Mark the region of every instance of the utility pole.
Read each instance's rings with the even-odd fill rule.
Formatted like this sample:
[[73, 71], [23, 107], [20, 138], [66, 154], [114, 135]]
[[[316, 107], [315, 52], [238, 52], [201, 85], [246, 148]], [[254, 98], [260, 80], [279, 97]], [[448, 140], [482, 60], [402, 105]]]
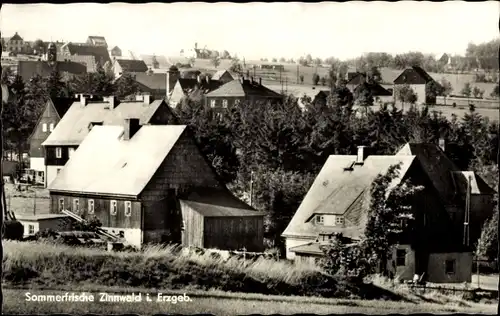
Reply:
[[[497, 226], [497, 243], [498, 247], [497, 252], [497, 268], [500, 264], [500, 221], [498, 221]], [[497, 169], [500, 170], [500, 138], [498, 138], [497, 155]], [[499, 273], [498, 292], [498, 300], [497, 311], [497, 315], [500, 314], [500, 275]], [[497, 194], [500, 193], [500, 180], [497, 184]], [[500, 203], [497, 203], [497, 212], [499, 212], [500, 214]]]
[[253, 173], [255, 172], [251, 171], [250, 186], [250, 206], [253, 207], [253, 202], [252, 204], [253, 200]]
[[36, 215], [36, 191], [34, 191], [34, 200], [33, 211], [33, 215]]

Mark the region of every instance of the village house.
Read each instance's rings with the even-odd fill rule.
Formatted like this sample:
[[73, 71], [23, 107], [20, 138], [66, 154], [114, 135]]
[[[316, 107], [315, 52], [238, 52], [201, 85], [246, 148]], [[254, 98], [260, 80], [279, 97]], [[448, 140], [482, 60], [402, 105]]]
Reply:
[[213, 80], [207, 75], [204, 80], [199, 74], [196, 79], [190, 78], [179, 78], [176, 83], [172, 91], [169, 99], [169, 103], [171, 107], [175, 107], [183, 98], [189, 97], [201, 101], [203, 101], [204, 96], [208, 93], [222, 86], [224, 84], [218, 80]]
[[9, 52], [21, 53], [24, 51], [24, 47], [25, 47], [23, 38], [16, 32], [15, 32], [14, 36], [5, 40], [5, 44], [6, 46], [5, 50]]
[[62, 61], [58, 61], [58, 57], [56, 45], [53, 43], [49, 43], [47, 51], [47, 61], [38, 60], [40, 61], [18, 61], [17, 74], [22, 77], [25, 82], [26, 82], [36, 75], [43, 77], [47, 77], [54, 71], [58, 71], [64, 79], [72, 76], [85, 74], [87, 71], [87, 66], [80, 63], [67, 60]]
[[[135, 73], [131, 74], [138, 87], [138, 90], [142, 93], [148, 94], [152, 96], [156, 100], [164, 99], [167, 97], [166, 90], [166, 82], [167, 78], [166, 74], [158, 73], [144, 72], [146, 73]], [[115, 84], [120, 82], [120, 81], [124, 77], [120, 76], [115, 80]]]
[[226, 70], [219, 70], [210, 78], [213, 80], [217, 80], [223, 83], [223, 84], [228, 82], [234, 80], [233, 76]]
[[107, 49], [107, 43], [104, 37], [100, 36], [89, 36], [86, 43], [89, 45], [106, 47]]
[[63, 231], [71, 228], [71, 222], [69, 216], [62, 214], [36, 214], [32, 215], [22, 214], [15, 218], [23, 225], [24, 229], [23, 237], [34, 236], [38, 232], [49, 230], [59, 230]]
[[[425, 273], [426, 280], [430, 282], [470, 282], [472, 269], [472, 254], [470, 245], [478, 238], [484, 220], [493, 213], [492, 199], [494, 191], [476, 174], [459, 170], [439, 146], [432, 144], [410, 144], [405, 145], [393, 156], [367, 155], [367, 148], [359, 147], [357, 155], [333, 155], [329, 157], [282, 236], [286, 242], [286, 255], [289, 260], [312, 260], [324, 256], [320, 246], [329, 240], [336, 233], [341, 233], [344, 237], [356, 242], [363, 238], [370, 200], [370, 187], [377, 175], [383, 174], [393, 165], [400, 164], [399, 178], [395, 180], [394, 185], [409, 179], [413, 184], [425, 187], [412, 200], [412, 211], [416, 221], [408, 225], [387, 265], [389, 271], [402, 280], [411, 280], [415, 274], [421, 275]], [[466, 200], [467, 190], [470, 196], [470, 216], [468, 233], [463, 232], [466, 215]], [[466, 235], [470, 238], [469, 242], [463, 240]]]
[[98, 46], [87, 44], [78, 44], [69, 42], [63, 45], [60, 49], [61, 55], [66, 56], [76, 55], [83, 56], [90, 56], [88, 55], [94, 56], [96, 63], [103, 67], [106, 63], [111, 61], [107, 48], [104, 46]]
[[31, 134], [28, 139], [30, 146], [29, 157], [30, 155], [30, 169], [34, 170], [35, 174], [35, 182], [41, 184], [45, 184], [45, 160], [44, 149], [42, 144], [54, 129], [72, 104], [77, 100], [74, 98], [56, 98], [54, 99], [49, 99], [46, 103], [44, 111], [40, 116]]
[[148, 68], [144, 61], [140, 60], [120, 59], [115, 59], [113, 62], [113, 72], [114, 70], [115, 77], [119, 77], [121, 75], [126, 72], [129, 73], [144, 73], [148, 71]]
[[426, 90], [426, 86], [430, 83], [435, 81], [425, 70], [418, 66], [414, 66], [406, 69], [393, 81], [394, 86], [393, 93], [394, 101], [396, 105], [401, 103], [396, 94], [398, 88], [404, 85], [408, 85], [415, 93], [417, 97], [417, 101], [416, 104], [428, 104], [433, 100], [430, 100]]
[[97, 65], [96, 61], [95, 56], [91, 55], [64, 55], [58, 54], [57, 57], [57, 61], [60, 62], [72, 62], [81, 64], [85, 66], [86, 66], [86, 72], [88, 73], [92, 73], [97, 71]]
[[122, 57], [122, 53], [121, 49], [117, 46], [116, 46], [112, 48], [110, 52], [110, 56], [113, 57]]
[[176, 118], [166, 103], [162, 100], [154, 100], [151, 96], [147, 95], [137, 96], [137, 101], [122, 101], [118, 100], [114, 97], [107, 97], [103, 99], [91, 100], [87, 97], [81, 95], [79, 101], [73, 103], [49, 136], [41, 145], [44, 146], [46, 185], [50, 184], [68, 161], [83, 140], [94, 126], [101, 125], [109, 125], [122, 124], [124, 118], [131, 117], [137, 117], [141, 118], [141, 123], [155, 125], [176, 124]]
[[[170, 67], [170, 64], [165, 56], [159, 55], [140, 55], [140, 59], [144, 61], [148, 68], [155, 69], [161, 68], [163, 69], [168, 68], [169, 65]], [[157, 67], [158, 65], [158, 68], [155, 67], [155, 62]]]
[[138, 117], [127, 116], [122, 125], [95, 126], [60, 173], [50, 185], [51, 213], [59, 214], [65, 209], [86, 218], [94, 215], [109, 233], [123, 235], [126, 243], [140, 248], [143, 244], [158, 243], [170, 243], [198, 247], [231, 250], [263, 251], [263, 215], [234, 196], [219, 179], [211, 164], [202, 154], [185, 125], [142, 125]]
[[259, 102], [264, 102], [268, 101], [273, 102], [280, 102], [284, 99], [282, 95], [262, 85], [262, 81], [260, 77], [258, 82], [254, 81], [252, 76], [248, 80], [243, 77], [241, 79], [233, 80], [224, 84], [217, 89], [206, 94], [205, 97], [206, 104], [215, 109], [222, 109], [229, 108], [233, 106], [236, 106], [242, 102], [249, 102], [252, 104]]

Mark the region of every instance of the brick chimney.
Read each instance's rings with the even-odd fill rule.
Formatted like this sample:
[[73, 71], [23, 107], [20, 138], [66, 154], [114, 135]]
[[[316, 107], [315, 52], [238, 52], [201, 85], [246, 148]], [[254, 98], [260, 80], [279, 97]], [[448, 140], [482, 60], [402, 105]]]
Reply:
[[135, 118], [129, 118], [124, 120], [124, 129], [123, 140], [127, 141], [131, 139], [140, 128], [141, 127], [139, 121], [140, 123], [139, 119]]
[[80, 102], [82, 106], [86, 106], [87, 104], [87, 98], [82, 94], [80, 94]]
[[357, 151], [357, 153], [356, 164], [361, 165], [365, 162], [364, 161], [366, 158], [367, 157], [366, 146], [358, 146]]

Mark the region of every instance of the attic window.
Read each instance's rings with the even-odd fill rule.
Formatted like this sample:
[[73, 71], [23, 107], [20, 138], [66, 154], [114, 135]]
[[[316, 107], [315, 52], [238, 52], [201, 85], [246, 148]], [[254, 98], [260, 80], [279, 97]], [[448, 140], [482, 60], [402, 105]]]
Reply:
[[319, 224], [323, 225], [324, 223], [324, 216], [322, 215], [317, 215], [316, 218], [316, 223]]
[[336, 219], [336, 224], [341, 225], [345, 224], [344, 223], [344, 219], [343, 216], [337, 216]]

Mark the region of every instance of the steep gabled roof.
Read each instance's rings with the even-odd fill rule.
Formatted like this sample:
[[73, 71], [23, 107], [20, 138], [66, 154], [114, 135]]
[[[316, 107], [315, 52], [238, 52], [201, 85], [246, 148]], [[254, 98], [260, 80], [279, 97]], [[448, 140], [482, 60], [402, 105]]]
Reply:
[[372, 96], [392, 96], [392, 93], [383, 87], [379, 84], [375, 82], [371, 83], [364, 82], [364, 83], [357, 85], [353, 92], [355, 93], [364, 87], [365, 87], [371, 91]]
[[249, 217], [256, 216], [263, 217], [266, 213], [257, 212], [247, 207], [240, 208], [236, 207], [231, 207], [219, 205], [215, 203], [203, 203], [185, 200], [180, 200], [181, 208], [186, 206], [200, 214], [206, 217]]
[[[363, 232], [369, 205], [369, 195], [372, 182], [378, 175], [386, 172], [390, 166], [401, 163], [399, 177], [396, 182], [404, 178], [416, 156], [368, 156], [364, 161], [364, 165], [355, 165], [352, 171], [343, 170], [356, 162], [356, 155], [332, 155], [328, 159], [309, 190], [291, 221], [282, 235], [286, 237], [300, 236], [315, 237], [322, 233], [331, 233], [338, 232], [349, 238], [358, 238]], [[347, 227], [330, 226], [317, 226], [311, 220], [314, 214], [332, 214], [343, 215], [354, 224]]]
[[210, 79], [207, 83], [207, 80], [202, 80], [198, 81], [197, 79], [187, 78], [179, 78], [178, 81], [183, 91], [188, 94], [194, 91], [195, 90], [200, 90], [204, 92], [205, 94], [215, 90], [219, 88], [223, 83], [217, 80], [214, 80]]
[[221, 80], [219, 79], [227, 73], [232, 78], [233, 78], [230, 73], [226, 70], [220, 70], [216, 72], [212, 77], [213, 80]]
[[253, 96], [273, 98], [281, 98], [282, 95], [257, 83], [246, 80], [242, 82], [239, 80], [233, 80], [226, 83], [219, 88], [211, 92], [206, 95], [208, 97], [240, 97]]
[[95, 126], [81, 144], [78, 149], [67, 163], [62, 171], [50, 185], [49, 190], [58, 191], [115, 195], [138, 196], [146, 186], [185, 130], [186, 126], [180, 125], [142, 125], [130, 140], [123, 140], [124, 126], [107, 126]]
[[79, 44], [67, 43], [66, 45], [71, 55], [91, 55], [95, 57], [96, 62], [101, 64], [102, 67], [107, 61], [111, 62], [110, 56], [108, 51], [106, 47], [102, 46]]
[[148, 71], [148, 67], [144, 61], [142, 60], [121, 59], [116, 59], [115, 62], [118, 63], [124, 72], [137, 72], [139, 73]]
[[435, 80], [427, 73], [427, 72], [420, 67], [416, 66], [414, 66], [406, 69], [394, 80], [394, 84], [425, 84]]
[[22, 40], [20, 41], [24, 40], [19, 36], [17, 32], [9, 39], [9, 41], [14, 40]]
[[103, 101], [99, 102], [90, 102], [84, 106], [80, 104], [80, 101], [74, 102], [50, 135], [42, 145], [44, 146], [69, 145], [79, 145], [89, 133], [88, 125], [92, 122], [103, 122], [103, 125], [118, 125], [122, 124], [125, 118], [140, 118], [142, 124], [147, 124], [156, 111], [162, 106], [170, 111], [170, 109], [163, 100], [156, 100], [146, 106], [143, 101], [128, 101], [118, 102], [114, 109], [109, 108], [109, 103]]
[[159, 73], [155, 73], [151, 74], [146, 72], [144, 73], [134, 73], [133, 76], [138, 83], [143, 85], [150, 89], [155, 90], [166, 90], [166, 74]]

